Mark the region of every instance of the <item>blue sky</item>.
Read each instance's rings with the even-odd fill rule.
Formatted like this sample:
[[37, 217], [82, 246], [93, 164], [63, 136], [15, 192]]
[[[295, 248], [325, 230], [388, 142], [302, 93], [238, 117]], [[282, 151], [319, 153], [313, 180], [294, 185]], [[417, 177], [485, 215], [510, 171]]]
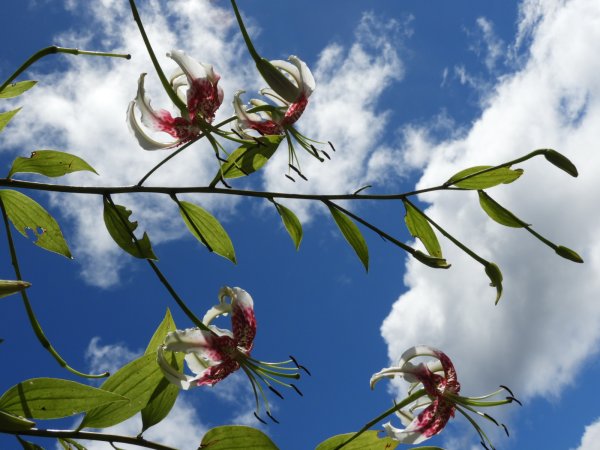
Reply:
[[[540, 160], [524, 163], [525, 175], [516, 183], [491, 190], [491, 195], [552, 240], [577, 250], [587, 262], [582, 267], [563, 260], [524, 233], [492, 223], [480, 212], [475, 195], [444, 193], [422, 196], [431, 216], [503, 269], [506, 293], [497, 307], [484, 272], [445, 241], [441, 242], [452, 269], [440, 272], [423, 266], [365, 230], [372, 258], [368, 275], [322, 209], [306, 203], [287, 203], [303, 220], [306, 234], [297, 253], [274, 211], [260, 201], [190, 196], [220, 218], [234, 241], [238, 265], [208, 253], [187, 234], [171, 202], [160, 197], [118, 196], [116, 201], [133, 209], [142, 229], [148, 230], [164, 271], [199, 315], [214, 303], [221, 285], [241, 286], [254, 296], [259, 327], [254, 357], [277, 361], [292, 353], [314, 373], [299, 383], [304, 395], [274, 401], [279, 424], [264, 429], [282, 449], [309, 449], [333, 434], [353, 431], [388, 407], [403, 387], [392, 383], [369, 390], [368, 379], [413, 344], [428, 344], [444, 350], [455, 362], [465, 394], [479, 395], [506, 383], [524, 403], [524, 408], [509, 406], [494, 414], [509, 425], [511, 437], [491, 431], [498, 449], [593, 449], [600, 431], [595, 388], [600, 371], [597, 354], [600, 331], [600, 308], [597, 301], [600, 240], [596, 205], [600, 108], [600, 59], [600, 6], [593, 0], [501, 2], [382, 2], [273, 2], [239, 2], [262, 54], [274, 59], [296, 54], [311, 66], [318, 85], [300, 125], [306, 135], [336, 143], [334, 160], [321, 165], [300, 154], [308, 182], [291, 184], [284, 176], [287, 155], [277, 155], [260, 174], [238, 185], [263, 189], [322, 193], [349, 192], [370, 183], [374, 192], [399, 192], [438, 184], [460, 169], [474, 165], [499, 163], [538, 148], [553, 147], [570, 157], [580, 168], [580, 178], [572, 179]], [[2, 163], [7, 169], [15, 156], [48, 147], [83, 156], [101, 175], [73, 174], [63, 181], [75, 184], [133, 184], [164, 155], [141, 151], [125, 126], [125, 107], [134, 96], [139, 73], [153, 71], [123, 0], [105, 0], [100, 2], [31, 0], [5, 5], [0, 33], [6, 45], [0, 56], [0, 78], [4, 78], [32, 52], [49, 44], [131, 52], [132, 61], [103, 61], [80, 57], [50, 57], [27, 74], [41, 83], [16, 103], [25, 107], [0, 137]], [[36, 313], [53, 344], [76, 368], [103, 369], [141, 352], [169, 306], [180, 329], [190, 326], [144, 264], [119, 251], [102, 228], [100, 199], [78, 196], [32, 194], [58, 217], [76, 258], [74, 262], [46, 253], [19, 237], [17, 244]], [[243, 86], [250, 94], [263, 86], [236, 32], [228, 1], [180, 0], [139, 4], [158, 55], [180, 47], [200, 61], [214, 64], [226, 94], [220, 117], [231, 115], [231, 95]], [[171, 419], [146, 435], [183, 448], [194, 448], [206, 428], [227, 423], [253, 423], [250, 390], [243, 376], [234, 376], [212, 389], [197, 389], [181, 396]], [[18, 298], [2, 299], [0, 322], [1, 349], [7, 369], [0, 376], [2, 390], [33, 376], [67, 377], [35, 341]], [[200, 142], [148, 180], [153, 185], [206, 185], [215, 170], [210, 148]], [[348, 204], [355, 211], [408, 242], [400, 203]], [[475, 432], [459, 418], [431, 443], [451, 449], [479, 448]], [[153, 74], [146, 85], [155, 106], [169, 104]], [[137, 435], [139, 425], [127, 423], [117, 431]], [[17, 448], [13, 438], [0, 437], [0, 448]], [[0, 278], [12, 278], [7, 257]], [[0, 254], [8, 254], [2, 239]]]

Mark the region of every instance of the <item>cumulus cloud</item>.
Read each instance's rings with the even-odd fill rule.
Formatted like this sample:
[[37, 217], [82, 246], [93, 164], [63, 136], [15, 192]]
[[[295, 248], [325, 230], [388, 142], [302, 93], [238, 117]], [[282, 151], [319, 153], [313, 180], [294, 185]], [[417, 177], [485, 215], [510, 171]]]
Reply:
[[585, 428], [585, 431], [582, 437], [580, 445], [574, 450], [594, 450], [597, 446], [600, 439], [600, 418], [593, 423]]
[[439, 192], [421, 198], [431, 203], [426, 213], [484, 258], [497, 262], [504, 272], [505, 292], [499, 306], [494, 306], [495, 293], [481, 266], [443, 240], [445, 255], [453, 265], [449, 271], [434, 271], [411, 259], [407, 261], [405, 283], [408, 290], [398, 298], [381, 328], [391, 360], [395, 361], [407, 347], [421, 343], [443, 348], [455, 361], [465, 395], [490, 392], [499, 384], [507, 384], [523, 399], [539, 396], [555, 397], [571, 382], [584, 361], [597, 352], [600, 329], [600, 307], [597, 303], [600, 239], [597, 228], [600, 212], [589, 206], [600, 187], [597, 175], [600, 165], [597, 148], [597, 125], [600, 119], [600, 62], [596, 56], [600, 38], [600, 4], [591, 0], [575, 0], [568, 2], [524, 2], [521, 8], [521, 22], [515, 43], [521, 45], [530, 36], [529, 51], [521, 69], [499, 79], [479, 118], [462, 134], [439, 142], [432, 138], [428, 128], [411, 129], [405, 142], [406, 161], [424, 169], [418, 187], [438, 185], [459, 170], [473, 165], [502, 163], [537, 148], [556, 148], [579, 165], [581, 174], [574, 180], [541, 158], [521, 165], [525, 170], [524, 177], [515, 183], [490, 190], [490, 195], [551, 240], [578, 250], [586, 262], [581, 266], [563, 259], [523, 230], [505, 228], [489, 220], [481, 210], [475, 193]]

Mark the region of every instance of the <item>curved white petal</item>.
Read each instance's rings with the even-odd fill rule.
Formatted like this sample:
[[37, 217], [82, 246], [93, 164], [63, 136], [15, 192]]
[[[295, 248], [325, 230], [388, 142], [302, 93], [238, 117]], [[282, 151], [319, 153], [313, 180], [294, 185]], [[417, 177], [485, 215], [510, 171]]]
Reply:
[[302, 91], [308, 98], [316, 88], [316, 83], [311, 71], [306, 64], [296, 56], [293, 55], [288, 58], [296, 67], [299, 73], [299, 86]]
[[205, 325], [210, 325], [212, 321], [221, 315], [225, 315], [231, 312], [231, 305], [228, 303], [221, 302], [214, 306], [207, 311], [202, 320]]
[[161, 131], [161, 121], [156, 111], [152, 108], [151, 103], [145, 92], [144, 84], [146, 73], [142, 73], [139, 78], [138, 83], [138, 88], [135, 103], [141, 113], [141, 120], [144, 125], [154, 130]]
[[156, 150], [170, 148], [177, 145], [179, 141], [167, 143], [160, 142], [155, 140], [146, 134], [140, 125], [135, 115], [135, 106], [138, 104], [133, 100], [129, 105], [127, 111], [127, 120], [128, 126], [142, 148], [146, 150]]
[[[268, 88], [264, 88], [259, 91], [260, 95], [266, 96], [272, 99], [280, 106], [288, 106], [290, 103], [286, 101], [273, 90], [274, 89]], [[262, 102], [266, 104], [268, 103], [264, 102]]]
[[210, 361], [200, 356], [196, 353], [190, 353], [185, 356], [185, 361], [191, 371], [197, 376], [203, 373], [203, 371], [209, 367], [218, 363], [218, 361]]
[[173, 50], [166, 55], [169, 57], [175, 61], [186, 75], [190, 83], [196, 79], [207, 79], [212, 83], [216, 83], [220, 78], [214, 71], [212, 65], [200, 63], [187, 55], [183, 51], [177, 50]]
[[234, 94], [233, 105], [235, 114], [242, 124], [242, 127], [247, 127], [248, 124], [254, 122], [259, 122], [264, 121], [262, 117], [255, 113], [248, 113], [243, 105], [240, 96], [246, 91], [240, 90]]
[[409, 428], [403, 429], [399, 429], [392, 426], [390, 422], [388, 422], [383, 425], [383, 427], [387, 435], [400, 443], [411, 444], [418, 444], [428, 439], [423, 433], [419, 431], [409, 430]]
[[169, 382], [178, 386], [182, 389], [187, 390], [192, 387], [196, 386], [193, 382], [197, 379], [194, 377], [188, 376], [180, 372], [173, 367], [171, 365], [167, 360], [164, 355], [165, 348], [162, 345], [157, 352], [157, 362], [162, 371], [164, 376]]
[[168, 333], [165, 339], [164, 346], [165, 350], [171, 351], [188, 353], [192, 351], [201, 351], [204, 349], [211, 348], [213, 334], [208, 331], [201, 330], [198, 328], [190, 328], [183, 330], [178, 330]]

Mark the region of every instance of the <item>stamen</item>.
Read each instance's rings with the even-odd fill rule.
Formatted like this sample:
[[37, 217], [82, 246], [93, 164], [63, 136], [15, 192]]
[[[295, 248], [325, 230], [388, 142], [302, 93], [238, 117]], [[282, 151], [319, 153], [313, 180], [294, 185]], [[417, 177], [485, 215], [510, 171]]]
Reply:
[[511, 401], [511, 402], [513, 401], [517, 403], [521, 406], [523, 406], [521, 402], [517, 399], [515, 397], [509, 396], [511, 397], [506, 397], [506, 399]]
[[500, 387], [504, 389], [513, 397], [514, 397], [514, 393], [511, 390], [511, 389], [504, 385], [500, 385]]
[[490, 450], [483, 441], [480, 441], [480, 443], [486, 450]]
[[256, 411], [253, 413], [256, 419], [260, 422], [266, 425], [267, 425], [267, 422], [258, 416], [257, 412]]
[[505, 432], [508, 437], [510, 437], [508, 429], [506, 425], [502, 423], [501, 425], [504, 429]]
[[480, 414], [489, 420], [493, 422], [496, 426], [500, 426], [500, 425], [493, 417], [486, 413], [478, 411], [479, 415]]
[[295, 182], [294, 178], [287, 174], [284, 175], [293, 182]]
[[268, 410], [266, 413], [272, 421], [278, 424], [280, 423], [277, 419], [276, 420]]
[[231, 128], [231, 131], [235, 134], [241, 139], [244, 140], [246, 139], [243, 135], [233, 128]]
[[337, 150], [335, 148], [331, 141], [328, 141], [328, 143], [334, 152]]
[[290, 386], [301, 396], [303, 396], [303, 393], [292, 383], [290, 383]]
[[320, 162], [324, 162], [324, 159], [319, 156], [318, 154], [318, 150], [314, 145], [310, 144], [310, 147], [313, 151], [313, 156], [315, 156]]
[[[270, 385], [268, 385], [269, 390], [271, 390], [274, 394], [278, 396], [279, 398], [284, 399], [283, 395], [278, 391]], [[267, 413], [268, 415], [268, 412]]]
[[330, 160], [331, 160], [331, 157], [323, 150], [321, 150], [321, 153], [326, 156], [327, 159]]
[[260, 146], [266, 147], [266, 146], [262, 141], [261, 142], [258, 138], [254, 137], [253, 136], [253, 140]]
[[296, 358], [291, 355], [289, 355], [290, 358], [297, 368], [301, 369], [306, 372], [309, 376], [312, 376], [310, 372], [305, 366], [301, 365], [297, 362]]
[[300, 170], [293, 165], [292, 164], [288, 164], [289, 167], [297, 173], [300, 177], [306, 181], [308, 181], [308, 179], [302, 174]]

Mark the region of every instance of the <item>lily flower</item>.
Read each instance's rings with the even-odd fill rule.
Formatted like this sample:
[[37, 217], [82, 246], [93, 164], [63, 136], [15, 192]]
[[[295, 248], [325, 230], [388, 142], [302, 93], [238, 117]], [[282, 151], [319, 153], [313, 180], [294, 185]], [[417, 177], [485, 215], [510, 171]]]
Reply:
[[[145, 92], [144, 82], [146, 73], [141, 74], [138, 81], [138, 88], [136, 98], [129, 104], [127, 112], [127, 119], [130, 129], [136, 138], [141, 147], [147, 150], [155, 150], [175, 147], [192, 141], [198, 138], [205, 124], [213, 121], [216, 112], [223, 100], [223, 90], [218, 84], [220, 77], [213, 69], [211, 65], [201, 63], [194, 60], [181, 51], [174, 50], [166, 54], [177, 63], [179, 68], [169, 80], [171, 88], [187, 107], [187, 111], [182, 111], [182, 117], [173, 117], [170, 112], [163, 109], [154, 110]], [[153, 131], [165, 132], [176, 139], [170, 142], [160, 142], [149, 136], [143, 128], [142, 124]], [[141, 114], [141, 125], [136, 116], [135, 107], [139, 110]]]
[[[294, 389], [298, 394], [302, 395], [296, 386], [283, 380], [300, 378], [300, 369], [307, 371], [303, 366], [299, 365], [293, 357], [286, 361], [275, 363], [262, 362], [250, 357], [257, 327], [252, 298], [246, 291], [240, 288], [223, 287], [219, 293], [219, 303], [207, 311], [203, 319], [204, 328], [192, 328], [170, 332], [167, 336], [164, 343], [158, 350], [158, 362], [167, 380], [185, 390], [204, 385], [212, 386], [226, 378], [227, 376], [241, 368], [250, 380], [256, 400], [256, 417], [262, 421], [258, 415], [259, 409], [259, 393], [264, 403], [267, 415], [273, 419], [263, 385], [281, 398], [284, 398], [272, 385], [273, 383]], [[185, 360], [188, 367], [194, 374], [193, 376], [181, 373], [170, 364], [164, 353], [166, 351], [186, 353]], [[222, 329], [212, 325], [212, 321], [221, 315], [231, 315], [231, 330]]]
[[[514, 401], [520, 404], [509, 389], [503, 386], [497, 391], [481, 397], [464, 397], [459, 395], [461, 387], [454, 366], [448, 356], [435, 348], [424, 346], [414, 346], [404, 352], [397, 365], [385, 369], [373, 375], [370, 382], [372, 388], [380, 379], [398, 376], [411, 384], [408, 397], [394, 406], [389, 413], [395, 412], [405, 426], [403, 429], [396, 428], [389, 422], [383, 425], [386, 434], [401, 443], [418, 444], [441, 432], [457, 410], [466, 417], [479, 434], [482, 445], [486, 448], [495, 448], [483, 430], [467, 412], [472, 412], [491, 421], [498, 426], [502, 426], [508, 435], [507, 428], [485, 413], [478, 411], [474, 407], [491, 407], [510, 403]], [[508, 392], [510, 396], [494, 401], [486, 400], [504, 391]], [[416, 357], [429, 357], [434, 359], [416, 364], [409, 362]], [[418, 414], [414, 415], [414, 410], [421, 410]]]

